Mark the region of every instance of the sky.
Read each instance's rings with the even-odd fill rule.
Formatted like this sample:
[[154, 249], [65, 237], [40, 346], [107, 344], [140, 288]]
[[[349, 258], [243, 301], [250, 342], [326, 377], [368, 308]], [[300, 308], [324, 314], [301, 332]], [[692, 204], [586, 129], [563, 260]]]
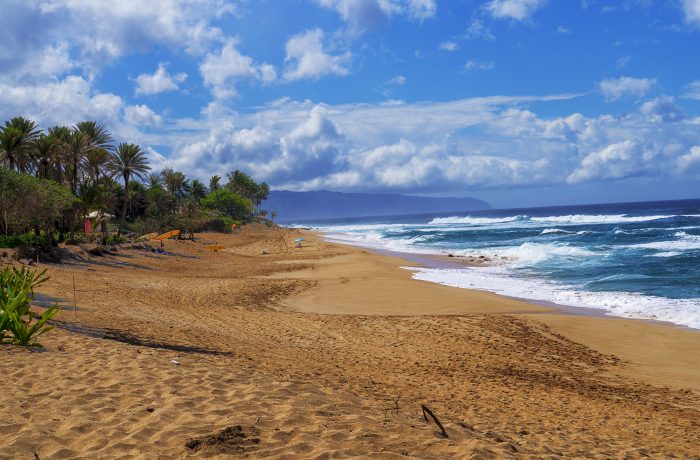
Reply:
[[435, 196], [474, 196], [501, 208], [700, 197], [700, 0], [169, 0], [104, 2], [97, 0], [3, 0], [3, 26], [0, 30], [0, 121], [17, 115], [31, 118], [44, 127], [93, 119], [105, 125], [119, 142], [138, 143], [146, 153], [155, 172], [169, 166], [207, 182], [211, 175], [242, 169], [275, 189], [399, 193]]

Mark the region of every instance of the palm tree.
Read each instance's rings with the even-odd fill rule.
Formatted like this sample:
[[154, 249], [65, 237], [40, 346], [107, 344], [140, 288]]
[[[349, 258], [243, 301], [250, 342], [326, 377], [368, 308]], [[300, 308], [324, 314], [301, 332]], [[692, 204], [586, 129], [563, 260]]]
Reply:
[[34, 121], [21, 117], [15, 117], [10, 120], [5, 122], [5, 126], [0, 129], [0, 151], [3, 161], [7, 163], [11, 169], [16, 169], [22, 172], [26, 172], [30, 166], [30, 158], [29, 153], [32, 144], [39, 134], [40, 131]]
[[9, 169], [14, 169], [20, 158], [23, 139], [22, 133], [19, 129], [11, 127], [6, 127], [1, 129], [0, 134], [0, 151], [2, 162], [8, 165]]
[[199, 203], [200, 199], [206, 196], [207, 192], [206, 188], [202, 182], [197, 179], [193, 179], [190, 185], [190, 193], [195, 203]]
[[185, 196], [189, 189], [189, 181], [183, 173], [178, 171], [175, 171], [171, 168], [164, 168], [161, 174], [165, 188], [175, 196], [179, 204], [180, 200]]
[[37, 176], [42, 179], [47, 179], [51, 177], [52, 167], [56, 164], [58, 148], [59, 147], [57, 138], [50, 134], [41, 133], [36, 139], [32, 146], [32, 155], [36, 163], [36, 168]]
[[112, 153], [108, 165], [108, 170], [114, 175], [120, 175], [124, 181], [124, 202], [122, 206], [120, 221], [117, 235], [121, 236], [127, 211], [129, 198], [128, 187], [130, 178], [139, 178], [144, 179], [147, 173], [150, 169], [145, 155], [141, 150], [139, 146], [134, 144], [120, 143], [116, 151]]
[[95, 181], [99, 181], [101, 175], [104, 175], [109, 157], [109, 153], [106, 149], [99, 147], [94, 147], [87, 151], [83, 159], [83, 166], [88, 176]]
[[149, 175], [148, 179], [149, 183], [148, 185], [149, 189], [158, 188], [162, 188], [162, 180], [160, 175], [158, 174], [153, 173]]
[[209, 186], [210, 192], [215, 192], [215, 191], [220, 189], [221, 187], [220, 183], [221, 179], [221, 177], [217, 175], [213, 175], [210, 179]]
[[71, 135], [71, 129], [65, 126], [53, 126], [48, 129], [48, 134], [55, 139], [55, 152], [56, 158], [51, 178], [60, 183], [66, 183], [68, 180], [68, 169], [66, 163], [69, 153], [69, 147]]
[[111, 152], [114, 148], [112, 144], [114, 140], [112, 137], [103, 126], [94, 121], [83, 121], [78, 123], [77, 123], [74, 129], [79, 131], [84, 134], [88, 149], [96, 148], [100, 148]]

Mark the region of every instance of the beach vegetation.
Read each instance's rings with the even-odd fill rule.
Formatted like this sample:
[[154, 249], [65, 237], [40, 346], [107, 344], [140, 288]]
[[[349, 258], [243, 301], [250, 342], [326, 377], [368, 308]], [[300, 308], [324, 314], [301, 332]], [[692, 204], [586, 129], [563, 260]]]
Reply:
[[240, 170], [210, 177], [208, 184], [167, 166], [159, 172], [153, 172], [146, 153], [138, 145], [126, 142], [117, 143], [105, 127], [94, 121], [82, 121], [72, 126], [53, 126], [44, 131], [34, 121], [21, 117], [15, 117], [0, 126], [0, 247], [49, 246], [62, 242], [78, 242], [117, 241], [123, 234], [131, 237], [147, 233], [178, 229], [184, 235], [203, 230], [230, 231], [232, 224], [268, 220], [261, 205], [269, 193], [269, 186]]
[[38, 337], [51, 330], [53, 326], [47, 324], [59, 311], [58, 306], [54, 305], [45, 310], [40, 316], [36, 316], [30, 309], [30, 303], [34, 296], [34, 289], [49, 279], [45, 270], [40, 271], [27, 269], [26, 267], [18, 268], [11, 266], [7, 266], [0, 273], [0, 343], [9, 343], [24, 346], [42, 346], [37, 340]]

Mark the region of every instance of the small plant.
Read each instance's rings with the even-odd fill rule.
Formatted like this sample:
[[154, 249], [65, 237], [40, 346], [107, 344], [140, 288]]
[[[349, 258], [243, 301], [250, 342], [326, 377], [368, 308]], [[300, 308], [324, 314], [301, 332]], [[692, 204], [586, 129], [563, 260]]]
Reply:
[[[13, 267], [6, 267], [0, 274], [0, 343], [10, 343], [25, 346], [42, 346], [36, 339], [54, 327], [45, 324], [59, 312], [58, 307], [54, 305], [48, 309], [36, 320], [30, 308], [30, 303], [34, 295], [34, 289], [49, 279], [45, 271], [30, 270], [24, 267], [20, 269]], [[12, 336], [6, 340], [8, 331]]]

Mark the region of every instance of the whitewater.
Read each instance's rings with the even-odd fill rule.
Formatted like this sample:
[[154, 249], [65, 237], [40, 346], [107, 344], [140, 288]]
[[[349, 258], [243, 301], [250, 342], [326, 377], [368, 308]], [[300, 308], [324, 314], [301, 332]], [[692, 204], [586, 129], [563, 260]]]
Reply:
[[383, 217], [299, 223], [322, 232], [330, 240], [383, 250], [413, 254], [453, 255], [489, 260], [488, 265], [472, 267], [447, 267], [439, 265], [411, 268], [414, 278], [456, 287], [485, 290], [513, 297], [575, 307], [596, 308], [607, 314], [625, 317], [666, 321], [700, 330], [700, 200], [675, 201], [500, 210], [432, 215]]

